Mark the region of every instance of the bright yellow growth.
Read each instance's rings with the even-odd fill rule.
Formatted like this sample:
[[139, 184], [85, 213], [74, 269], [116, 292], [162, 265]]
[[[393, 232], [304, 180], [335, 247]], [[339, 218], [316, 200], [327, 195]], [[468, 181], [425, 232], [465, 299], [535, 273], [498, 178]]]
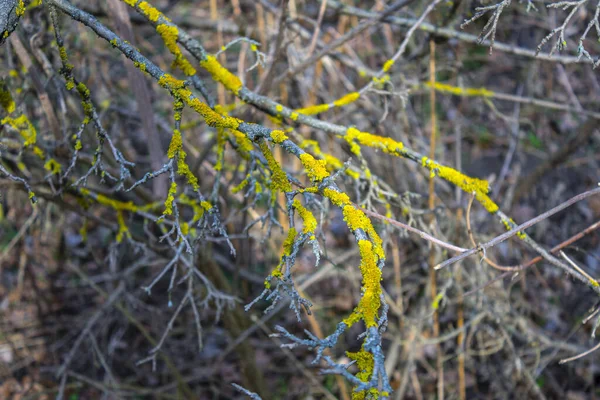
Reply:
[[266, 159], [268, 164], [271, 171], [271, 185], [272, 189], [276, 190], [280, 190], [284, 192], [288, 192], [292, 190], [291, 185], [285, 173], [282, 169], [281, 166], [274, 157], [266, 142], [262, 141], [259, 146], [262, 152]]
[[181, 194], [178, 198], [178, 202], [185, 205], [192, 207], [193, 212], [194, 216], [191, 223], [195, 223], [201, 219], [206, 211], [212, 210], [212, 205], [207, 201], [199, 201], [191, 198], [184, 194]]
[[351, 315], [344, 320], [345, 325], [350, 326], [362, 319], [368, 328], [377, 326], [378, 312], [381, 305], [380, 296], [382, 292], [380, 281], [381, 281], [381, 271], [377, 265], [373, 244], [368, 240], [359, 240], [358, 244], [361, 257], [361, 262], [360, 267], [362, 278], [362, 283], [363, 293], [361, 299]]
[[20, 16], [24, 15], [25, 11], [25, 7], [24, 2], [23, 0], [19, 0], [17, 7], [15, 12], [16, 16], [20, 17]]
[[330, 108], [328, 104], [322, 104], [318, 105], [310, 106], [308, 107], [295, 110], [297, 112], [301, 114], [308, 115], [313, 115], [321, 113], [326, 111]]
[[270, 135], [274, 142], [275, 143], [281, 143], [289, 138], [286, 136], [284, 132], [280, 130], [273, 130]]
[[432, 177], [436, 174], [445, 180], [459, 187], [467, 193], [475, 193], [476, 198], [489, 213], [495, 213], [499, 208], [497, 204], [488, 196], [489, 190], [489, 183], [485, 180], [470, 177], [452, 168], [441, 165], [423, 156], [422, 161], [422, 165], [431, 171]]
[[182, 136], [180, 131], [178, 130], [174, 130], [167, 154], [168, 154], [168, 158], [171, 159], [175, 157], [178, 151], [182, 150]]
[[178, 175], [179, 174], [186, 177], [189, 184], [192, 186], [194, 190], [198, 190], [199, 186], [198, 180], [189, 168], [189, 167], [185, 161], [186, 155], [187, 155], [182, 146], [182, 136], [180, 130], [174, 130], [167, 154], [170, 160], [177, 156]]
[[295, 199], [293, 203], [293, 207], [297, 210], [299, 215], [303, 222], [304, 226], [302, 233], [304, 234], [313, 233], [317, 227], [317, 222], [313, 214], [309, 210], [302, 206], [299, 200]]
[[55, 159], [51, 158], [44, 164], [44, 169], [51, 172], [52, 174], [56, 175], [60, 174], [61, 170], [61, 164], [56, 161]]
[[248, 139], [248, 137], [241, 132], [237, 130], [230, 130], [231, 134], [235, 137], [237, 145], [238, 145], [238, 150], [240, 150], [246, 153], [247, 153], [253, 150], [253, 146], [252, 142]]
[[175, 60], [173, 64], [178, 67], [183, 71], [185, 75], [190, 76], [195, 75], [196, 71], [185, 57], [179, 48], [177, 44], [178, 34], [178, 27], [165, 24], [159, 24], [156, 29], [161, 36], [168, 50], [175, 56]]
[[307, 175], [311, 181], [319, 182], [330, 175], [325, 167], [327, 161], [323, 160], [317, 160], [311, 155], [307, 153], [302, 153], [299, 157], [306, 171]]
[[350, 200], [347, 194], [342, 192], [335, 191], [329, 188], [325, 188], [323, 191], [324, 196], [330, 199], [331, 202], [335, 205], [339, 207], [341, 207], [344, 205], [350, 204]]
[[356, 145], [358, 143], [372, 148], [379, 149], [389, 154], [398, 156], [403, 155], [403, 143], [388, 137], [384, 137], [365, 132], [362, 132], [355, 128], [349, 127], [344, 138], [350, 144], [351, 150], [354, 154], [360, 154], [360, 146]]
[[214, 56], [207, 56], [206, 60], [201, 61], [200, 65], [208, 71], [211, 75], [213, 79], [217, 81], [222, 83], [226, 88], [235, 94], [237, 94], [242, 87], [242, 83], [239, 78], [222, 66]]
[[16, 105], [8, 88], [5, 84], [3, 80], [0, 80], [0, 104], [6, 111], [9, 114], [15, 111]]
[[193, 109], [203, 117], [208, 125], [212, 127], [218, 127], [234, 129], [238, 129], [241, 120], [231, 117], [221, 115], [213, 110], [207, 105], [197, 98], [193, 97], [191, 91], [184, 88], [184, 82], [175, 78], [169, 74], [165, 74], [159, 78], [159, 83], [162, 87], [171, 91], [174, 97], [182, 101]]
[[349, 204], [348, 204], [343, 207], [343, 212], [344, 218], [350, 230], [354, 231], [358, 229], [361, 229], [367, 233], [373, 242], [374, 246], [373, 250], [379, 258], [384, 259], [385, 257], [384, 251], [382, 245], [382, 240], [375, 230], [369, 218], [360, 210]]
[[175, 195], [177, 191], [177, 184], [174, 182], [172, 182], [169, 189], [167, 197], [164, 204], [165, 206], [165, 211], [164, 209], [163, 215], [172, 215], [173, 211], [173, 203], [175, 199]]
[[124, 235], [126, 235], [130, 238], [131, 236], [128, 228], [125, 222], [121, 211], [117, 211], [117, 221], [119, 226], [119, 230], [117, 233], [116, 239], [117, 243], [121, 243], [122, 240]]
[[[359, 352], [346, 352], [347, 357], [352, 360], [356, 361], [356, 365], [359, 371], [356, 375], [358, 379], [364, 382], [369, 382], [374, 369], [374, 359], [372, 354], [362, 348]], [[370, 394], [371, 398], [380, 398], [379, 394], [376, 388], [373, 388], [368, 391], [361, 391], [359, 392], [353, 391], [352, 396], [352, 400], [363, 400], [367, 398], [367, 394]]]
[[88, 196], [93, 198], [100, 204], [105, 205], [114, 209], [118, 211], [128, 211], [135, 212], [139, 210], [139, 209], [132, 201], [124, 202], [112, 199], [102, 194], [92, 194], [88, 189], [82, 188], [78, 190], [84, 196]]
[[161, 12], [145, 1], [142, 1], [138, 6], [139, 8], [145, 16], [147, 16], [150, 21], [154, 22], [158, 21], [158, 19], [162, 14]]
[[12, 118], [8, 116], [1, 120], [0, 123], [9, 125], [13, 128], [18, 131], [21, 136], [25, 139], [24, 143], [24, 147], [28, 147], [35, 144], [37, 140], [37, 132], [34, 126], [29, 120], [25, 114], [23, 114], [16, 118]]
[[[494, 92], [484, 88], [463, 88], [449, 85], [438, 82], [433, 83], [433, 88], [437, 91], [448, 93], [459, 96], [468, 96], [491, 97], [494, 95]], [[427, 82], [425, 85], [428, 87], [431, 87], [431, 82]]]
[[385, 62], [382, 69], [384, 72], [388, 72], [394, 64], [395, 62], [394, 60], [390, 59]]
[[[512, 218], [507, 221], [507, 220], [503, 218], [502, 221], [507, 231], [509, 231], [516, 227], [517, 226], [513, 219]], [[518, 231], [516, 236], [523, 240], [524, 239], [527, 237], [525, 233], [521, 231]]]
[[358, 92], [352, 92], [334, 101], [333, 103], [336, 107], [340, 107], [351, 103], [354, 102], [360, 98], [360, 93]]

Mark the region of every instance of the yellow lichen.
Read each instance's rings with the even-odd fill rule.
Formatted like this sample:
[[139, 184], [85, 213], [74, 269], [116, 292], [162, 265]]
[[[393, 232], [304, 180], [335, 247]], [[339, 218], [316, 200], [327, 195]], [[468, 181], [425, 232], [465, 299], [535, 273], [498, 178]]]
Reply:
[[28, 147], [34, 145], [37, 140], [37, 132], [35, 128], [26, 115], [23, 114], [18, 117], [12, 118], [8, 116], [0, 121], [1, 124], [7, 124], [19, 132], [20, 135], [25, 139], [24, 143], [24, 147]]
[[381, 305], [380, 296], [382, 292], [380, 281], [382, 276], [381, 271], [377, 265], [373, 244], [368, 240], [359, 240], [358, 244], [361, 257], [361, 262], [360, 267], [362, 278], [362, 283], [363, 293], [359, 303], [350, 316], [343, 320], [349, 326], [350, 326], [362, 319], [368, 328], [377, 326], [378, 314]]
[[124, 202], [112, 199], [109, 197], [102, 194], [92, 194], [88, 189], [82, 188], [78, 191], [84, 196], [88, 196], [94, 198], [99, 204], [107, 206], [112, 208], [118, 211], [128, 211], [135, 212], [139, 210], [139, 208], [132, 201]]
[[293, 207], [297, 210], [299, 215], [303, 222], [304, 226], [302, 233], [306, 234], [314, 232], [317, 227], [317, 222], [313, 214], [301, 204], [299, 200], [295, 199], [293, 203]]
[[335, 100], [333, 104], [337, 107], [343, 106], [351, 103], [354, 102], [360, 98], [360, 93], [358, 92], [352, 92], [348, 94], [336, 100]]
[[231, 134], [235, 137], [237, 145], [238, 145], [238, 150], [240, 150], [246, 153], [247, 153], [253, 150], [253, 145], [251, 141], [241, 132], [237, 130], [230, 130]]
[[145, 1], [141, 1], [138, 6], [139, 8], [142, 12], [150, 21], [154, 22], [158, 21], [158, 19], [162, 14], [161, 12]]
[[437, 175], [443, 179], [457, 186], [467, 193], [475, 193], [476, 198], [489, 213], [495, 213], [499, 208], [497, 204], [488, 196], [489, 188], [489, 183], [485, 180], [470, 177], [450, 167], [441, 165], [423, 156], [422, 161], [422, 165], [429, 169], [433, 175]]
[[356, 154], [360, 154], [360, 148], [356, 143], [384, 151], [386, 153], [397, 156], [403, 155], [403, 143], [388, 137], [384, 137], [365, 132], [362, 132], [355, 128], [349, 127], [344, 137], [351, 147], [351, 151]]
[[297, 233], [296, 229], [292, 227], [293, 228], [290, 228], [287, 236], [286, 239], [283, 244], [283, 254], [286, 256], [290, 256], [292, 252], [293, 248], [293, 244], [294, 244]]
[[15, 12], [16, 16], [21, 17], [25, 12], [25, 5], [23, 0], [19, 0], [17, 7]]
[[214, 56], [206, 56], [208, 57], [199, 64], [208, 71], [211, 75], [213, 79], [217, 81], [222, 83], [226, 88], [235, 94], [237, 94], [242, 87], [242, 83], [238, 77], [233, 74], [228, 70], [222, 66]]
[[394, 64], [396, 62], [392, 59], [388, 59], [384, 64], [382, 69], [384, 72], [388, 72]]
[[181, 132], [175, 128], [172, 137], [167, 154], [170, 160], [177, 156], [177, 160], [178, 174], [186, 177], [188, 182], [194, 190], [198, 190], [199, 186], [198, 180], [197, 178], [190, 169], [188, 165], [185, 161], [187, 155], [182, 146], [183, 145]]
[[321, 113], [326, 111], [330, 108], [328, 104], [319, 104], [321, 105], [317, 105], [306, 107], [307, 108], [296, 109], [295, 111], [301, 114], [308, 115], [313, 115]]
[[291, 191], [292, 189], [291, 185], [285, 173], [282, 169], [280, 164], [276, 161], [270, 149], [266, 142], [262, 141], [259, 146], [268, 163], [271, 173], [271, 185], [272, 189], [287, 192]]
[[311, 155], [307, 153], [302, 153], [299, 157], [306, 171], [307, 175], [311, 181], [318, 182], [329, 176], [329, 173], [325, 167], [327, 161], [323, 160], [317, 160]]
[[117, 243], [121, 243], [124, 235], [127, 235], [127, 237], [131, 237], [129, 230], [125, 222], [121, 211], [117, 211], [117, 220], [119, 227], [116, 238]]
[[4, 82], [4, 80], [0, 80], [0, 106], [2, 106], [8, 114], [9, 114], [15, 111], [16, 105], [9, 90], [7, 86]]
[[177, 184], [174, 182], [172, 182], [169, 189], [167, 197], [164, 204], [165, 208], [163, 215], [172, 215], [173, 211], [173, 203], [175, 200], [175, 195], [177, 191]]
[[[459, 96], [467, 96], [488, 97], [492, 97], [495, 93], [485, 88], [463, 88], [441, 83], [439, 82], [433, 82], [433, 88], [437, 91], [439, 91], [444, 93], [448, 93]], [[424, 85], [427, 87], [432, 87], [432, 83], [428, 82]]]
[[341, 207], [345, 205], [350, 204], [350, 200], [347, 194], [342, 192], [339, 192], [329, 188], [325, 188], [323, 191], [324, 196], [328, 198], [333, 204], [339, 207]]
[[289, 138], [287, 137], [284, 132], [280, 130], [273, 130], [270, 135], [274, 143], [281, 143]]
[[61, 170], [61, 164], [56, 161], [55, 159], [51, 158], [44, 164], [44, 169], [51, 172], [52, 174], [56, 175], [60, 174]]
[[156, 27], [156, 30], [162, 38], [167, 48], [175, 57], [174, 65], [180, 68], [186, 76], [196, 75], [196, 71], [191, 64], [185, 57], [177, 45], [177, 41], [179, 33], [177, 26], [165, 24], [161, 24]]

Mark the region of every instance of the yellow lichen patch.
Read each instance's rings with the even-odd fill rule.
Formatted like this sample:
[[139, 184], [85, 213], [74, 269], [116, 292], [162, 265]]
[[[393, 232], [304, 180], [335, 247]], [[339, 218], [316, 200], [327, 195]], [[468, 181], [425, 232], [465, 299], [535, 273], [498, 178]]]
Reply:
[[288, 139], [288, 137], [283, 131], [279, 130], [273, 130], [270, 135], [274, 143], [281, 143], [286, 140]]
[[212, 209], [212, 205], [207, 201], [199, 201], [191, 198], [184, 194], [182, 194], [176, 199], [180, 203], [192, 207], [193, 212], [194, 216], [191, 222], [192, 224], [200, 220], [203, 216], [205, 212]]
[[167, 155], [168, 155], [169, 159], [173, 159], [176, 155], [177, 157], [178, 174], [186, 177], [188, 182], [196, 191], [199, 187], [198, 180], [192, 172], [186, 162], [185, 163], [186, 153], [182, 147], [182, 136], [179, 130], [175, 129], [172, 136]]
[[352, 92], [334, 101], [333, 103], [336, 107], [340, 107], [354, 102], [360, 98], [360, 93], [358, 92]]
[[176, 91], [176, 95], [180, 96], [186, 103], [188, 105], [201, 115], [203, 116], [207, 124], [212, 127], [222, 127], [237, 130], [240, 124], [241, 120], [232, 117], [220, 115], [214, 111], [206, 104], [196, 98], [191, 99], [191, 91], [184, 89], [180, 89]]
[[281, 279], [283, 278], [283, 272], [282, 270], [285, 265], [284, 257], [290, 256], [293, 250], [293, 247], [297, 233], [296, 229], [292, 227], [289, 230], [286, 238], [283, 244], [283, 249], [279, 264], [277, 265], [269, 275], [269, 277], [264, 281], [265, 288], [270, 289], [271, 286], [270, 281], [272, 278]]
[[238, 150], [240, 150], [246, 153], [247, 153], [253, 150], [253, 145], [251, 141], [241, 132], [237, 130], [230, 130], [231, 134], [235, 137], [237, 145], [238, 145]]
[[169, 189], [167, 197], [164, 204], [165, 208], [163, 215], [172, 215], [173, 211], [173, 203], [175, 199], [175, 195], [177, 191], [177, 184], [174, 182], [172, 182]]
[[297, 233], [296, 229], [292, 227], [293, 228], [290, 228], [287, 236], [283, 244], [283, 255], [288, 256], [290, 256], [292, 252], [293, 248], [293, 244], [294, 244]]
[[[511, 217], [507, 222], [507, 220], [503, 218], [502, 221], [507, 231], [509, 231], [515, 228], [517, 225]], [[516, 236], [523, 240], [524, 239], [527, 237], [525, 233], [521, 231], [518, 231]]]
[[139, 69], [143, 72], [146, 72], [146, 65], [145, 63], [135, 62], [134, 61], [134, 66]]
[[174, 65], [180, 68], [186, 76], [196, 75], [196, 71], [185, 57], [177, 45], [177, 41], [179, 33], [176, 26], [164, 24], [161, 24], [157, 26], [156, 30], [162, 38], [167, 48], [175, 57]]
[[376, 86], [378, 87], [382, 87], [390, 80], [390, 76], [387, 74], [386, 74], [379, 78], [375, 76], [372, 79]]
[[41, 160], [45, 159], [45, 154], [43, 150], [39, 147], [37, 146], [33, 146], [33, 151], [35, 155], [37, 155]]
[[81, 195], [90, 197], [96, 200], [99, 204], [108, 206], [118, 211], [128, 211], [135, 212], [139, 210], [139, 209], [132, 201], [124, 202], [112, 199], [109, 197], [102, 194], [92, 194], [88, 189], [83, 188], [79, 189]]
[[348, 204], [343, 207], [343, 212], [344, 218], [350, 230], [354, 231], [358, 229], [361, 229], [367, 233], [372, 241], [374, 246], [373, 249], [375, 253], [380, 259], [384, 259], [385, 257], [384, 251], [382, 245], [382, 240], [375, 230], [371, 222], [364, 212], [356, 208], [352, 204]]
[[381, 271], [377, 265], [375, 251], [370, 240], [359, 240], [358, 244], [361, 257], [361, 262], [360, 267], [362, 278], [362, 285], [363, 293], [359, 303], [351, 315], [343, 321], [350, 326], [362, 319], [368, 328], [377, 326], [378, 314], [381, 305], [380, 296], [382, 292], [380, 281], [382, 276]]
[[25, 11], [25, 5], [23, 0], [19, 0], [17, 7], [15, 12], [16, 16], [20, 17], [20, 16], [24, 15]]
[[294, 112], [292, 112], [290, 116], [290, 118], [294, 121], [296, 121], [298, 118], [298, 113]]
[[142, 12], [149, 20], [153, 22], [157, 22], [160, 16], [162, 16], [162, 13], [151, 5], [145, 1], [141, 1], [138, 6], [139, 8]]
[[310, 106], [308, 107], [294, 110], [298, 113], [306, 115], [313, 115], [321, 113], [326, 111], [330, 108], [328, 104], [321, 104], [319, 105]]
[[178, 164], [178, 174], [186, 177], [188, 182], [196, 192], [199, 188], [198, 178], [193, 174], [188, 165], [185, 161], [186, 154], [182, 149], [179, 154], [178, 161], [177, 166]]
[[51, 172], [52, 174], [56, 175], [60, 174], [61, 170], [61, 164], [56, 161], [55, 159], [51, 158], [44, 164], [44, 169]]
[[210, 73], [213, 79], [217, 81], [222, 83], [226, 88], [235, 94], [237, 94], [242, 87], [242, 83], [238, 77], [233, 74], [228, 70], [222, 66], [214, 56], [206, 56], [208, 57], [199, 64]]
[[325, 188], [323, 191], [324, 196], [328, 198], [335, 205], [339, 207], [341, 207], [345, 205], [350, 204], [350, 200], [347, 194], [345, 193], [336, 191], [329, 188]]
[[184, 81], [176, 79], [172, 75], [168, 74], [163, 74], [159, 79], [158, 84], [159, 82], [159, 85], [173, 92], [179, 89], [183, 89], [184, 87]]
[[317, 160], [311, 155], [307, 153], [302, 153], [299, 157], [306, 171], [307, 175], [311, 181], [319, 182], [330, 175], [325, 167], [326, 161], [324, 160]]
[[384, 72], [388, 72], [391, 68], [394, 65], [395, 61], [391, 59], [388, 59], [384, 64], [382, 69]]
[[279, 114], [280, 113], [283, 111], [283, 106], [279, 104], [276, 106], [276, 110]]
[[9, 114], [15, 111], [16, 105], [8, 88], [3, 79], [0, 79], [0, 106], [5, 109], [5, 111]]
[[235, 194], [239, 192], [245, 188], [248, 184], [251, 176], [248, 174], [245, 179], [242, 180], [238, 185], [234, 186], [231, 190], [232, 193]]
[[297, 210], [299, 215], [303, 222], [304, 227], [302, 233], [304, 234], [313, 233], [317, 227], [317, 222], [313, 214], [301, 204], [299, 200], [295, 199], [293, 203], [293, 207]]
[[181, 233], [185, 236], [187, 236], [189, 232], [189, 224], [186, 222], [180, 224], [181, 228]]
[[271, 171], [271, 185], [272, 189], [277, 190], [281, 190], [285, 192], [288, 192], [292, 190], [291, 185], [285, 173], [282, 169], [280, 164], [276, 161], [270, 149], [266, 142], [262, 141], [259, 146], [263, 155], [264, 155]]
[[[439, 82], [434, 82], [432, 87], [437, 91], [445, 93], [448, 93], [459, 96], [489, 97], [493, 97], [494, 92], [489, 90], [485, 88], [463, 88], [441, 83]], [[427, 87], [431, 87], [432, 83], [428, 82], [424, 84]]]
[[0, 123], [7, 124], [19, 132], [19, 133], [24, 139], [24, 147], [28, 147], [34, 145], [37, 140], [37, 132], [35, 128], [26, 115], [23, 114], [16, 118], [12, 118], [8, 116], [1, 120]]
[[117, 211], [117, 220], [119, 227], [116, 238], [117, 243], [121, 243], [122, 240], [125, 234], [130, 239], [131, 235], [127, 226], [125, 223], [123, 216], [121, 211]]
[[422, 165], [429, 169], [432, 175], [436, 174], [443, 179], [457, 186], [467, 193], [475, 193], [476, 198], [489, 213], [495, 213], [499, 208], [497, 204], [488, 196], [489, 188], [489, 183], [485, 180], [470, 177], [452, 168], [441, 165], [423, 156], [422, 161]]
[[351, 151], [356, 154], [360, 154], [360, 149], [355, 148], [357, 141], [360, 145], [364, 145], [372, 148], [379, 149], [389, 154], [398, 156], [403, 154], [402, 152], [404, 147], [402, 142], [400, 142], [388, 137], [384, 137], [365, 132], [362, 132], [355, 128], [351, 127], [347, 130], [345, 137], [344, 137], [351, 147]]
[[169, 160], [175, 157], [178, 151], [182, 150], [182, 136], [180, 131], [176, 129], [173, 132], [172, 138], [169, 146], [168, 153]]
[[[373, 373], [374, 367], [374, 356], [363, 348], [358, 352], [345, 352], [348, 358], [356, 362], [355, 365], [357, 366], [358, 370], [356, 377], [363, 382], [369, 382]], [[373, 399], [381, 397], [376, 388], [373, 388], [368, 391], [353, 391], [352, 396], [352, 400], [362, 400], [366, 399], [368, 394]], [[387, 396], [383, 393], [381, 393], [382, 396]]]

